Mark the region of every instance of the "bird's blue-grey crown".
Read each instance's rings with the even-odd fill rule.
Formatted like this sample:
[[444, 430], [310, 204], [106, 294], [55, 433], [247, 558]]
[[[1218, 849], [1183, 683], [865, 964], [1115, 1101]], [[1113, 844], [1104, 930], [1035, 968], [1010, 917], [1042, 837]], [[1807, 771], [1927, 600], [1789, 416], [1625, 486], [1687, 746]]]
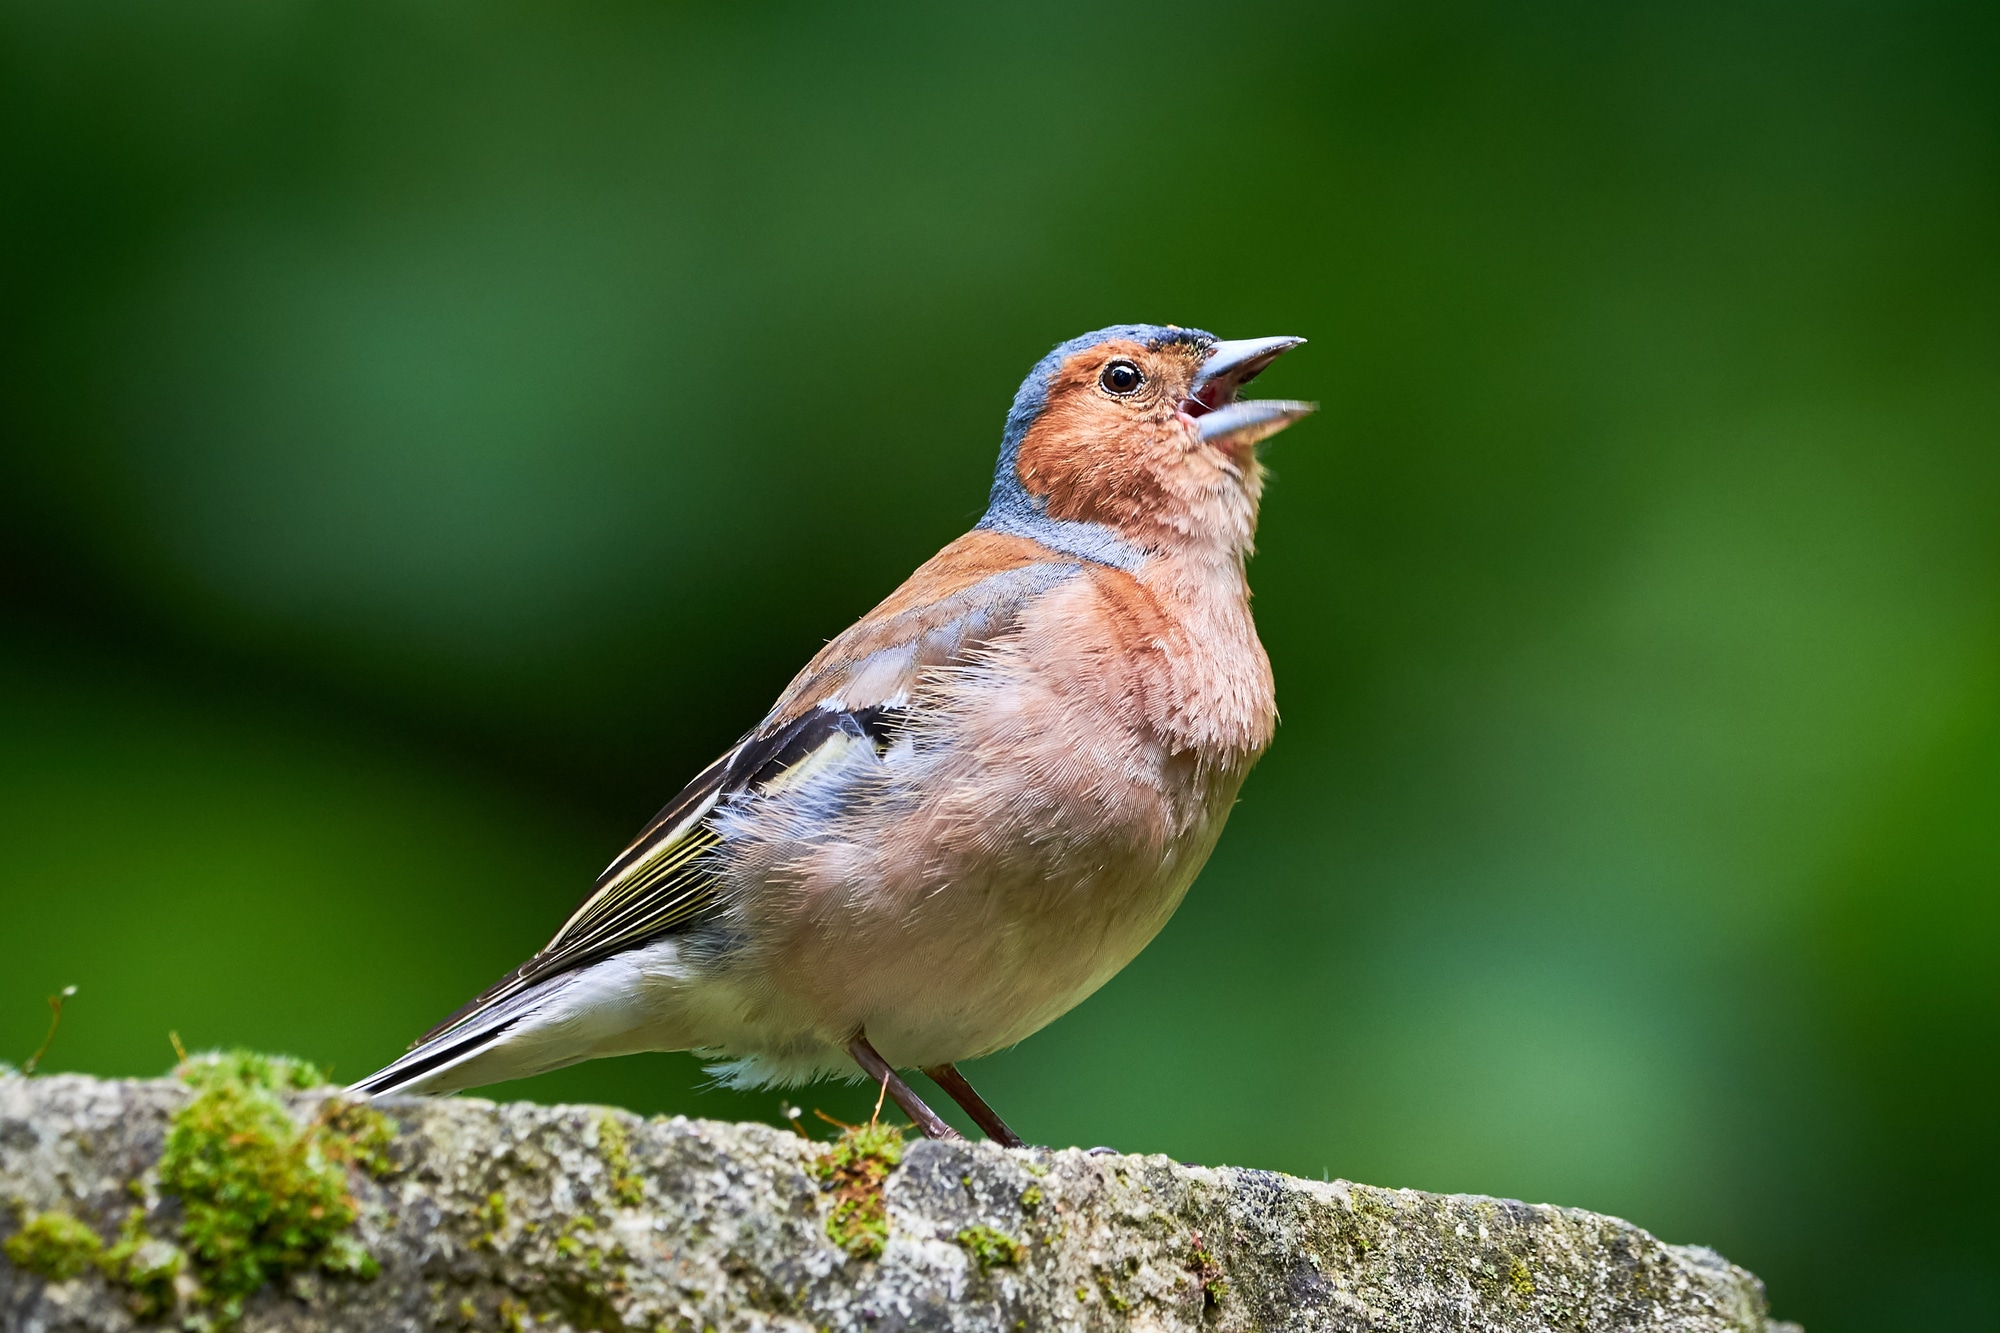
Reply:
[[1151, 349], [1173, 342], [1185, 342], [1212, 348], [1219, 340], [1204, 330], [1149, 324], [1119, 324], [1080, 335], [1057, 345], [1035, 365], [1019, 388], [1007, 416], [986, 513], [977, 527], [1031, 537], [1054, 549], [1122, 568], [1135, 568], [1144, 554], [1101, 525], [1053, 519], [1046, 514], [1046, 500], [1030, 493], [1017, 473], [1018, 455], [1023, 438], [1046, 407], [1049, 383], [1056, 372], [1070, 356], [1109, 340], [1133, 340]]

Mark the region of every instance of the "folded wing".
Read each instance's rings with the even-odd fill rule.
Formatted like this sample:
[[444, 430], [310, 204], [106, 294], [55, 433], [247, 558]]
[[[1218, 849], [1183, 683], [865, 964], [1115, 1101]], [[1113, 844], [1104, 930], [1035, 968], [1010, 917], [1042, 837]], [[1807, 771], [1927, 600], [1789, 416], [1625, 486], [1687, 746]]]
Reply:
[[1079, 573], [1082, 565], [1017, 537], [975, 532], [947, 547], [874, 611], [827, 645], [791, 684], [761, 724], [692, 781], [611, 864], [548, 944], [517, 969], [415, 1042], [412, 1050], [486, 1026], [523, 993], [553, 977], [692, 926], [713, 915], [721, 907], [716, 850], [723, 841], [714, 817], [732, 802], [778, 788], [821, 762], [863, 744], [882, 754], [906, 725], [922, 673], [966, 664], [1017, 624], [1024, 606]]

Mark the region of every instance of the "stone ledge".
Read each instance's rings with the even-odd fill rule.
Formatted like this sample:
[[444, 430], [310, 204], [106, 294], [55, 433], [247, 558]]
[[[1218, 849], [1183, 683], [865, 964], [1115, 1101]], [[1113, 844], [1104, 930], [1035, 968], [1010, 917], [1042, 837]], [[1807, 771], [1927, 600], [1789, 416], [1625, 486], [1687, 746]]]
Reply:
[[[345, 1166], [358, 1214], [349, 1231], [380, 1269], [372, 1278], [305, 1262], [246, 1299], [239, 1327], [249, 1332], [335, 1330], [1063, 1330], [1657, 1330], [1661, 1333], [1776, 1333], [1759, 1280], [1706, 1248], [1668, 1245], [1622, 1220], [1548, 1205], [1301, 1180], [1253, 1169], [1184, 1167], [1164, 1158], [913, 1142], [879, 1186], [886, 1233], [873, 1257], [866, 1235], [842, 1248], [828, 1236], [835, 1196], [820, 1164], [830, 1146], [762, 1125], [642, 1118], [603, 1108], [453, 1100], [384, 1099], [396, 1135], [373, 1171]], [[0, 1234], [24, 1257], [23, 1228], [38, 1217], [81, 1221], [107, 1246], [142, 1231], [172, 1269], [184, 1204], [159, 1190], [157, 1167], [172, 1120], [195, 1096], [181, 1082], [0, 1075]], [[39, 1332], [141, 1329], [142, 1293], [103, 1259], [72, 1277], [46, 1276], [0, 1259], [0, 1329]], [[228, 1320], [203, 1301], [191, 1260], [169, 1275], [149, 1317], [221, 1328]], [[282, 1093], [299, 1125], [326, 1124], [327, 1091]]]

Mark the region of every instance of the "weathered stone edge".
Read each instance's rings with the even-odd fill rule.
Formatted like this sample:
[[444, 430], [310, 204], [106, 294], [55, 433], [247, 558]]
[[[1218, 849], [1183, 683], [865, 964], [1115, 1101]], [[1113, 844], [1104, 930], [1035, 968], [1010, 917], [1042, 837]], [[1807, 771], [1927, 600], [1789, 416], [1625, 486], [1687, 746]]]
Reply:
[[[362, 1238], [384, 1265], [377, 1282], [313, 1280], [258, 1298], [245, 1317], [245, 1328], [523, 1326], [927, 1328], [1076, 1327], [1515, 1329], [1573, 1327], [1773, 1332], [1758, 1279], [1708, 1249], [1666, 1245], [1632, 1224], [1579, 1210], [1292, 1178], [1255, 1170], [1181, 1166], [1166, 1159], [915, 1143], [886, 1184], [890, 1239], [878, 1259], [854, 1259], [827, 1239], [827, 1202], [811, 1170], [826, 1147], [767, 1126], [640, 1118], [602, 1108], [405, 1099], [382, 1103], [401, 1128], [396, 1174], [356, 1183]], [[20, 1225], [6, 1213], [63, 1207], [107, 1229], [158, 1152], [169, 1119], [191, 1094], [173, 1082], [0, 1076], [0, 1205], [0, 1236]], [[0, 1328], [132, 1328], [114, 1289], [91, 1277], [47, 1284], [0, 1261]], [[986, 1269], [977, 1242], [989, 1232], [1021, 1246], [1018, 1261]], [[299, 1115], [315, 1115], [325, 1093], [294, 1095]], [[619, 1140], [625, 1175], [606, 1159], [606, 1135]], [[614, 1248], [616, 1278], [599, 1280]], [[509, 1215], [495, 1228], [493, 1198]]]

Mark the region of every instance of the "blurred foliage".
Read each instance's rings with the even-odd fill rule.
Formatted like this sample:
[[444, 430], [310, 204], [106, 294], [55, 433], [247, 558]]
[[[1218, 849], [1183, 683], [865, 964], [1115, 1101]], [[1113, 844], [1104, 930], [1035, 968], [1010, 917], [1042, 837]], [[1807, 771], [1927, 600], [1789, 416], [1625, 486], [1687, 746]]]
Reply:
[[[358, 1076], [539, 944], [629, 832], [756, 717], [804, 657], [979, 512], [1005, 403], [1035, 356], [1072, 332], [1132, 318], [1313, 339], [1268, 379], [1327, 410], [1278, 441], [1254, 584], [1286, 719], [1209, 871], [1160, 941], [1095, 1000], [973, 1076], [1029, 1137], [1591, 1206], [1724, 1251], [1768, 1278], [1780, 1314], [1836, 1330], [2000, 1327], [2000, 616], [2000, 10], [1971, 4], [1406, 6], [1355, 4], [1082, 8], [9, 4], [0, 10], [0, 632], [0, 1057], [34, 1050], [55, 989], [78, 984], [47, 1066], [151, 1075], [184, 1043], [288, 1050]], [[605, 1061], [500, 1092], [772, 1118], [777, 1097], [712, 1091], [684, 1055]], [[831, 1087], [802, 1100], [862, 1120], [862, 1090]]]

